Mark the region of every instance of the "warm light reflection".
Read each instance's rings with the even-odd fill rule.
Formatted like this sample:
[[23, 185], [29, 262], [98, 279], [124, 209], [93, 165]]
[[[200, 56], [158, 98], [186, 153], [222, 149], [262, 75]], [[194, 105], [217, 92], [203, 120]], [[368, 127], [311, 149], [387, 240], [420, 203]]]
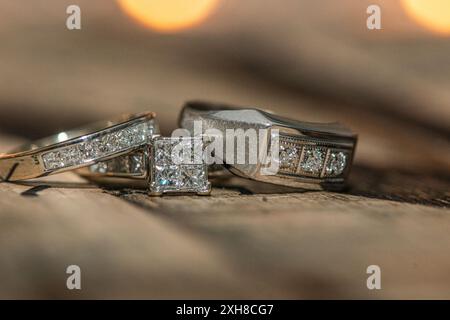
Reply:
[[119, 4], [125, 12], [142, 24], [153, 29], [164, 32], [173, 32], [194, 26], [200, 23], [211, 13], [220, 0], [118, 0]]
[[450, 0], [402, 0], [403, 5], [410, 16], [416, 21], [422, 25], [435, 32], [440, 33], [450, 34]]

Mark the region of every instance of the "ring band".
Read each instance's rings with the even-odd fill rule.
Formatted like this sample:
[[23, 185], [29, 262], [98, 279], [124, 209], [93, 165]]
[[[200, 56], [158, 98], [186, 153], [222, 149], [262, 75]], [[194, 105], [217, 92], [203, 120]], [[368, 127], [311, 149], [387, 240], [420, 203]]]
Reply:
[[62, 132], [53, 136], [39, 140], [23, 146], [7, 154], [0, 154], [0, 178], [4, 181], [12, 181], [36, 178], [79, 168], [129, 153], [147, 144], [148, 140], [159, 129], [154, 119], [155, 115], [152, 111], [133, 115], [125, 115], [113, 121], [100, 122], [86, 127], [66, 132]]
[[[264, 174], [264, 164], [259, 158], [256, 164], [227, 163], [225, 154], [222, 160], [227, 168], [233, 173], [239, 176], [259, 181], [299, 188], [314, 189], [343, 189], [350, 169], [357, 140], [357, 136], [347, 128], [337, 123], [311, 123], [297, 121], [280, 117], [268, 112], [253, 108], [239, 108], [232, 106], [205, 102], [193, 101], [185, 104], [180, 116], [179, 125], [193, 133], [195, 121], [200, 121], [202, 126], [202, 134], [205, 135], [208, 129], [217, 129], [224, 133], [227, 129], [266, 129], [269, 133], [265, 142], [270, 147], [277, 142], [279, 146], [277, 159], [279, 166], [275, 174]], [[226, 141], [222, 141], [224, 146]]]

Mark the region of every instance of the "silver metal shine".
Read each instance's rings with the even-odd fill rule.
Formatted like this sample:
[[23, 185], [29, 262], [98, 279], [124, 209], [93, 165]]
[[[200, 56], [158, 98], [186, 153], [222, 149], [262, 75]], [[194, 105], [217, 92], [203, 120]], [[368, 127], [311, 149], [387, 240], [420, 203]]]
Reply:
[[10, 152], [0, 154], [0, 180], [5, 181], [13, 181], [36, 178], [89, 166], [93, 164], [126, 154], [140, 148], [148, 143], [148, 137], [153, 135], [153, 131], [158, 130], [154, 120], [155, 115], [152, 111], [133, 115], [124, 115], [113, 121], [100, 122], [78, 129], [59, 133], [50, 137], [35, 141]]
[[[242, 164], [226, 163], [226, 158], [222, 159], [226, 167], [233, 173], [239, 176], [259, 181], [298, 188], [313, 189], [342, 189], [345, 185], [350, 169], [358, 137], [340, 123], [316, 123], [302, 122], [277, 116], [269, 112], [253, 108], [237, 108], [232, 106], [198, 101], [193, 101], [185, 104], [180, 114], [179, 123], [180, 127], [185, 128], [194, 133], [194, 121], [202, 121], [203, 135], [207, 129], [220, 129], [223, 133], [227, 129], [266, 129], [270, 132], [266, 142], [266, 150], [270, 150], [270, 146], [274, 139], [280, 140], [280, 154], [287, 159], [297, 150], [298, 154], [290, 159], [291, 163], [287, 166], [281, 166], [279, 171], [274, 175], [263, 174], [264, 164], [266, 159], [262, 159], [255, 164], [246, 163]], [[280, 135], [275, 135], [276, 129]], [[287, 151], [286, 148], [296, 149]]]

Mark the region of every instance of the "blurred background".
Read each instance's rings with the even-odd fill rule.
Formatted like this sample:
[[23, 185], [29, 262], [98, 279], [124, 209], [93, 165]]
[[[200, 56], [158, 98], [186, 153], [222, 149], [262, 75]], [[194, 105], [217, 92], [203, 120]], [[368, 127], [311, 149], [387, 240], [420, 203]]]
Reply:
[[[356, 163], [364, 167], [448, 176], [450, 169], [450, 2], [445, 0], [403, 0], [399, 1], [351, 0], [266, 0], [162, 0], [70, 1], [54, 0], [14, 1], [0, 0], [0, 131], [4, 137], [8, 135], [35, 138], [122, 113], [150, 110], [157, 112], [164, 133], [169, 134], [176, 126], [178, 112], [187, 99], [201, 99], [269, 109], [286, 116], [307, 121], [340, 121], [360, 135]], [[66, 7], [76, 3], [81, 9], [81, 30], [67, 30], [66, 25]], [[381, 9], [381, 30], [367, 30], [367, 6], [377, 4]]]

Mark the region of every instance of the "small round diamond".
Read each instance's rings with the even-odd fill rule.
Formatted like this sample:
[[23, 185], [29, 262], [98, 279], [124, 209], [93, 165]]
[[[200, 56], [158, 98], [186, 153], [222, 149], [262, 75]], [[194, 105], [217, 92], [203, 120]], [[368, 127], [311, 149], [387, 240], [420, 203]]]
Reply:
[[344, 170], [346, 166], [347, 162], [347, 155], [343, 152], [332, 152], [330, 155], [330, 159], [325, 170], [326, 170], [326, 174], [332, 176], [337, 176], [341, 174]]

